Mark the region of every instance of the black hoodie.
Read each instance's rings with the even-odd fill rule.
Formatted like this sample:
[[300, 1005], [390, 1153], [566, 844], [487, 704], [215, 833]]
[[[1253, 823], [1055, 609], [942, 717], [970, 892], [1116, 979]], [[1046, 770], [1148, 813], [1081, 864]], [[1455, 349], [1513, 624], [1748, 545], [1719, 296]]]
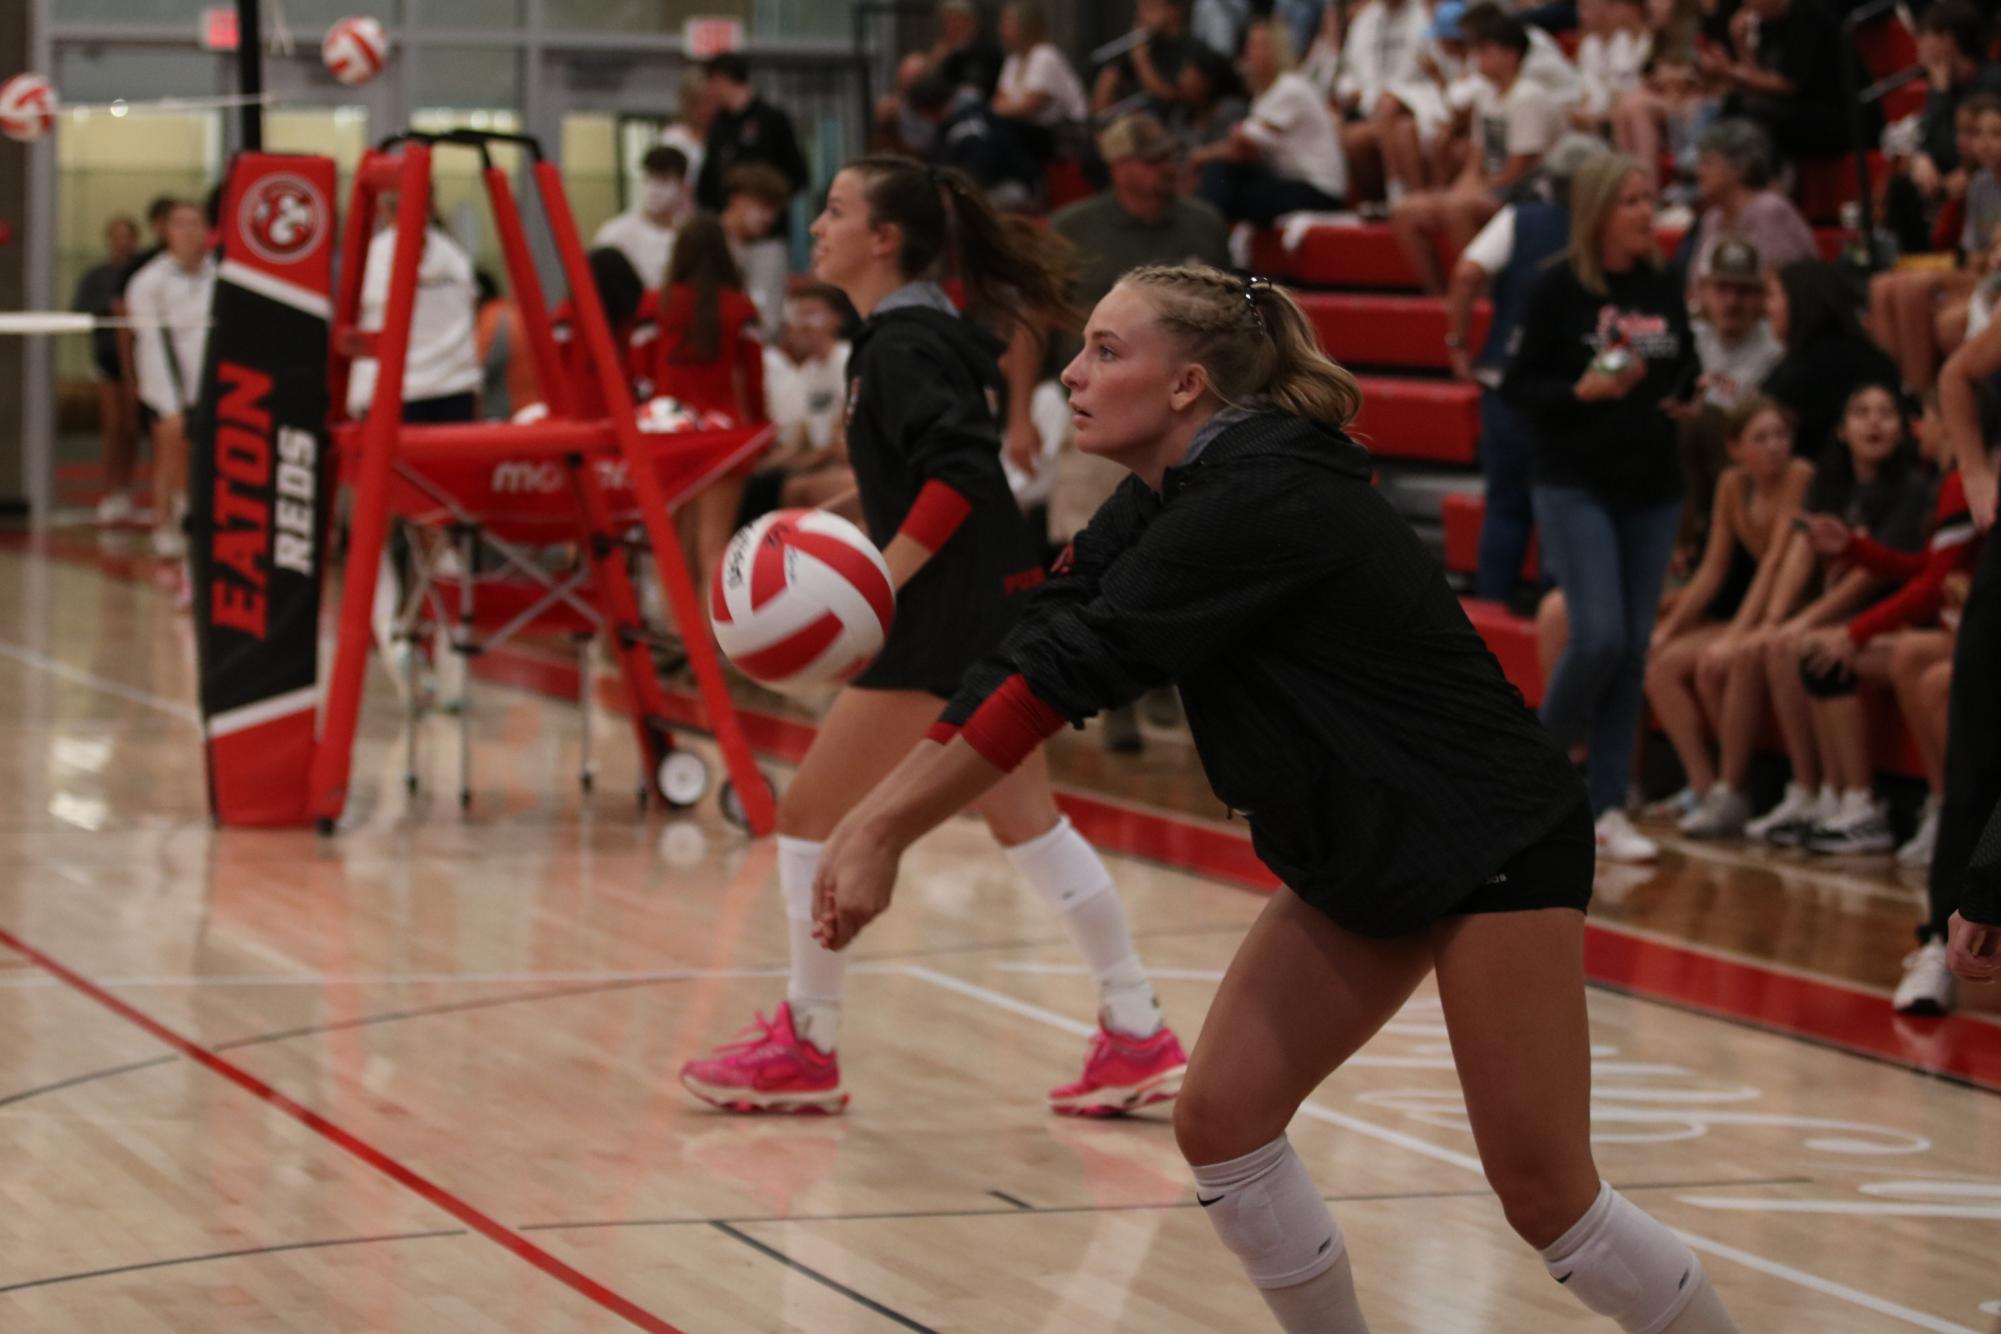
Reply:
[[1379, 937], [1414, 931], [1446, 911], [1586, 802], [1581, 782], [1469, 623], [1437, 561], [1372, 485], [1369, 455], [1346, 437], [1296, 417], [1262, 413], [1222, 431], [1193, 462], [1166, 472], [1161, 493], [1130, 477], [1099, 511], [997, 652], [977, 665], [942, 717], [959, 725], [1010, 676], [1020, 674], [1035, 696], [1075, 723], [1162, 684], [1178, 684], [1194, 740], [1217, 796], [1249, 817], [1256, 854], [1293, 889], [1349, 929]]
[[1016, 594], [1041, 582], [1040, 552], [1001, 470], [997, 409], [1006, 389], [997, 364], [1004, 345], [968, 318], [920, 306], [904, 306], [870, 317], [855, 341], [849, 363], [847, 445], [869, 537], [880, 547], [894, 539], [926, 482], [943, 482], [970, 504], [970, 513], [899, 594], [890, 642], [855, 684], [880, 689], [922, 689], [944, 697], [956, 690], [965, 668], [999, 641], [1018, 611]]

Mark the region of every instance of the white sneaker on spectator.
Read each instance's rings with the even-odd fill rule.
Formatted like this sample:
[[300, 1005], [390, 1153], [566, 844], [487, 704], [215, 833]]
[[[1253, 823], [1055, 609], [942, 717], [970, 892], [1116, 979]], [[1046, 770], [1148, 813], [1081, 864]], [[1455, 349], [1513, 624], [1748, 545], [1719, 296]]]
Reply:
[[186, 555], [187, 547], [186, 540], [179, 527], [169, 526], [162, 526], [153, 528], [151, 536], [151, 550], [157, 558], [164, 560], [180, 559]]
[[1691, 787], [1685, 787], [1671, 795], [1643, 806], [1640, 812], [1643, 818], [1680, 820], [1688, 816], [1698, 805], [1700, 799]]
[[1927, 797], [1921, 812], [1919, 822], [1913, 837], [1898, 849], [1895, 859], [1899, 865], [1917, 868], [1929, 867], [1933, 858], [1940, 816], [1940, 803], [1936, 795]]
[[1680, 833], [1693, 838], [1716, 838], [1733, 837], [1742, 834], [1750, 817], [1748, 803], [1726, 783], [1718, 782], [1705, 793], [1692, 810], [1677, 823]]
[[1595, 830], [1597, 856], [1608, 861], [1631, 863], [1650, 862], [1659, 856], [1659, 846], [1638, 832], [1622, 810], [1614, 808], [1607, 811], [1597, 819]]
[[1893, 997], [1893, 1008], [1897, 1013], [1935, 1016], [1947, 1014], [1954, 1008], [1956, 1000], [1956, 980], [1948, 967], [1946, 940], [1934, 937], [1906, 956], [1903, 961], [1904, 975]]
[[1820, 801], [1816, 794], [1797, 783], [1788, 783], [1782, 801], [1762, 815], [1748, 822], [1743, 831], [1746, 836], [1782, 846], [1797, 846], [1801, 837], [1820, 814]]
[[1824, 855], [1851, 855], [1884, 852], [1894, 849], [1895, 841], [1882, 803], [1865, 789], [1847, 793], [1842, 799], [1837, 813], [1833, 818], [1817, 822], [1803, 837], [1802, 844], [1809, 851]]
[[97, 524], [108, 526], [128, 524], [134, 521], [137, 512], [129, 493], [121, 491], [113, 491], [102, 497], [96, 506], [95, 517]]

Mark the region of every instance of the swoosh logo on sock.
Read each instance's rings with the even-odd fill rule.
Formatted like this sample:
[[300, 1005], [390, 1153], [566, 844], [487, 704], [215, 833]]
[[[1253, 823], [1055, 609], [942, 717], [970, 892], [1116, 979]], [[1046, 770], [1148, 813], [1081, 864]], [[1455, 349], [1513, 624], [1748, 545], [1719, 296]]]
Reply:
[[1198, 1191], [1197, 1200], [1198, 1204], [1205, 1208], [1209, 1207], [1226, 1197], [1221, 1195], [1206, 1199], [1200, 1196]]
[[1678, 1291], [1685, 1287], [1690, 1271], [1685, 1270], [1677, 1287]]
[[1330, 1237], [1322, 1242], [1316, 1253], [1317, 1254], [1324, 1254], [1331, 1248], [1332, 1238]]

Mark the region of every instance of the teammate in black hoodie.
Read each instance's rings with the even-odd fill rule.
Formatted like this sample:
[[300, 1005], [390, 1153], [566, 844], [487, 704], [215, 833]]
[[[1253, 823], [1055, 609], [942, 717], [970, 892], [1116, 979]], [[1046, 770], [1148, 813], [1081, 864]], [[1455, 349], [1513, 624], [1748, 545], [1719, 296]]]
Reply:
[[[1000, 338], [960, 313], [930, 276], [943, 262], [957, 270], [975, 316], [1025, 309], [1058, 312], [1067, 309], [1067, 248], [1018, 221], [1003, 224], [964, 175], [898, 158], [864, 158], [838, 173], [814, 231], [816, 276], [843, 289], [865, 321], [849, 360], [847, 443], [864, 521], [890, 569], [899, 599], [889, 639], [880, 656], [837, 697], [779, 805], [780, 885], [789, 922], [792, 970], [787, 999], [770, 1022], [760, 1016], [748, 1042], [732, 1043], [684, 1067], [681, 1079], [693, 1094], [729, 1111], [835, 1112], [846, 1106], [834, 1047], [846, 958], [814, 940], [811, 895], [821, 847], [840, 818], [916, 744], [972, 663], [1006, 634], [1027, 591], [1044, 581], [1036, 544], [1012, 496], [999, 462]], [[1099, 986], [1099, 1023], [1080, 1080], [1049, 1092], [1052, 1110], [1072, 1115], [1109, 1115], [1173, 1097], [1187, 1063], [1180, 1042], [1163, 1021], [1109, 874], [1093, 850], [1056, 810], [1045, 764], [1024, 767], [974, 804], [1028, 885], [1058, 910]]]
[[1363, 1331], [1342, 1234], [1283, 1132], [1304, 1098], [1375, 1033], [1434, 967], [1475, 1140], [1510, 1221], [1570, 1293], [1631, 1332], [1706, 1334], [1734, 1329], [1689, 1247], [1598, 1179], [1589, 1144], [1589, 1037], [1583, 997], [1582, 934], [1594, 863], [1586, 794], [1457, 607], [1439, 566], [1370, 484], [1366, 454], [1344, 434], [1360, 403], [1356, 381], [1318, 351], [1305, 314], [1283, 291], [1190, 265], [1134, 269], [1095, 309], [1083, 350], [1065, 372], [1079, 446], [1134, 471], [1078, 538], [1068, 570], [1040, 591], [998, 652], [977, 667], [928, 738], [844, 820], [827, 845], [815, 894], [821, 940], [840, 948], [888, 904], [901, 854], [916, 837], [995, 784], [1057, 728], [1166, 682], [1179, 684], [1204, 766], [1224, 799], [1248, 811], [1258, 852], [1285, 880], [1239, 949], [1215, 999], [1176, 1106], [1175, 1129], [1206, 1215], [1287, 1331]]

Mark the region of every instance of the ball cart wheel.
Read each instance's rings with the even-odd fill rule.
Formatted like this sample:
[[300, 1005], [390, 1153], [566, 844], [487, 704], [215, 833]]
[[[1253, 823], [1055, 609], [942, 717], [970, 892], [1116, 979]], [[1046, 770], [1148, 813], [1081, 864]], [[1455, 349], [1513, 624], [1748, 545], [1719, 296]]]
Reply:
[[700, 755], [685, 749], [674, 749], [667, 752], [659, 763], [656, 774], [656, 787], [670, 809], [685, 809], [696, 804], [708, 793], [711, 783], [709, 766]]

